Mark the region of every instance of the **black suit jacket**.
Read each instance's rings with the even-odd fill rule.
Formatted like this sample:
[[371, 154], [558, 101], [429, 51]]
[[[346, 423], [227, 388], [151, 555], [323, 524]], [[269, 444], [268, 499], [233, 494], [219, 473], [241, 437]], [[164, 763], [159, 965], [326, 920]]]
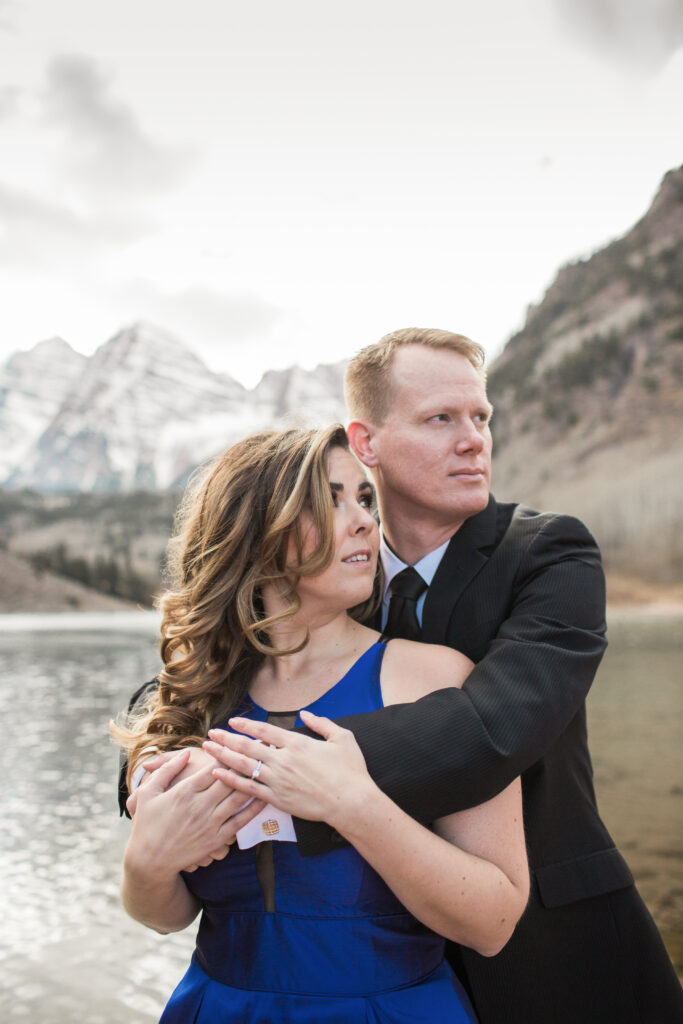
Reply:
[[[572, 867], [573, 860], [606, 849], [605, 883], [623, 884], [630, 877], [597, 813], [586, 736], [584, 701], [605, 648], [604, 580], [598, 548], [585, 527], [572, 517], [535, 512], [520, 505], [496, 503], [492, 497], [486, 510], [466, 522], [452, 539], [427, 594], [423, 614], [422, 640], [459, 649], [477, 664], [462, 689], [441, 690], [413, 704], [393, 706], [376, 713], [341, 720], [357, 737], [372, 776], [389, 795], [413, 816], [425, 822], [487, 800], [519, 775], [523, 774], [527, 834], [531, 866], [553, 890], [552, 902], [587, 894], [593, 883]], [[313, 823], [296, 823], [303, 853], [321, 849], [335, 838]]]
[[[449, 944], [449, 959], [469, 989], [482, 1024], [600, 1024], [683, 1020], [680, 988], [652, 920], [634, 888], [631, 873], [600, 818], [596, 804], [586, 730], [585, 700], [606, 645], [604, 577], [598, 547], [584, 525], [570, 516], [536, 512], [517, 504], [498, 504], [492, 497], [486, 510], [466, 521], [452, 539], [428, 591], [423, 612], [422, 641], [447, 645], [466, 653], [476, 664], [462, 689], [444, 689], [413, 703], [339, 721], [356, 735], [373, 778], [407, 813], [424, 822], [484, 802], [521, 774], [525, 825], [532, 880], [530, 903], [513, 937], [499, 956], [488, 959]], [[314, 855], [343, 840], [324, 824], [296, 821], [301, 853]]]

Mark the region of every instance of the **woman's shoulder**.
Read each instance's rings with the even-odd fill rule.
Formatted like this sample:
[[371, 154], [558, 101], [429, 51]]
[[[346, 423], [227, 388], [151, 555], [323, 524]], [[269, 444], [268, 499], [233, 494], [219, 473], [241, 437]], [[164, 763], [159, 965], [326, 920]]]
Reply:
[[473, 667], [472, 661], [460, 652], [444, 646], [420, 643], [401, 639], [393, 639], [387, 643], [381, 673], [381, 683], [384, 705], [414, 701], [436, 690], [451, 686], [460, 687]]

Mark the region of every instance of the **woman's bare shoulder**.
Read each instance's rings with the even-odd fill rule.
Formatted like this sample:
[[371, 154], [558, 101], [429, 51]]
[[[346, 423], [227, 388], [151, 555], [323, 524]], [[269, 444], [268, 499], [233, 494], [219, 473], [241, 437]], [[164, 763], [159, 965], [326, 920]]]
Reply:
[[445, 646], [419, 643], [395, 638], [387, 644], [381, 674], [381, 684], [383, 700], [385, 705], [414, 701], [436, 690], [451, 686], [461, 687], [474, 664], [462, 653]]

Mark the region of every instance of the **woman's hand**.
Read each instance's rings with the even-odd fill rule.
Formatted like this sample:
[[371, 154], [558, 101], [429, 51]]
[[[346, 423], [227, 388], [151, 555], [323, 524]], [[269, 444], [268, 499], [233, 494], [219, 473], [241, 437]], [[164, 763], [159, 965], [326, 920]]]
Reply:
[[370, 788], [376, 788], [367, 772], [364, 759], [352, 733], [326, 718], [302, 710], [301, 717], [306, 725], [325, 739], [324, 743], [269, 724], [240, 718], [231, 719], [230, 724], [240, 735], [216, 729], [209, 731], [210, 740], [204, 743], [204, 749], [226, 767], [213, 769], [213, 775], [227, 786], [303, 819], [325, 821], [337, 828]]
[[[144, 773], [137, 787], [128, 797], [126, 803], [126, 808], [131, 818], [135, 815], [140, 787], [150, 780], [151, 775], [179, 753], [179, 750], [171, 750], [152, 755], [138, 767], [144, 768]], [[188, 747], [189, 757], [186, 764], [170, 782], [168, 788], [172, 787], [184, 779], [210, 764], [215, 767], [218, 762], [200, 747]]]
[[[137, 805], [126, 856], [131, 863], [138, 865], [144, 864], [166, 875], [173, 875], [182, 870], [190, 871], [227, 856], [238, 830], [252, 819], [262, 808], [263, 804], [257, 800], [246, 808], [244, 795], [227, 786], [213, 775], [214, 760], [195, 748], [195, 752], [185, 749], [174, 755], [154, 771], [148, 781], [136, 791]], [[196, 763], [202, 760], [207, 762], [202, 768]], [[182, 777], [189, 768], [191, 773]]]

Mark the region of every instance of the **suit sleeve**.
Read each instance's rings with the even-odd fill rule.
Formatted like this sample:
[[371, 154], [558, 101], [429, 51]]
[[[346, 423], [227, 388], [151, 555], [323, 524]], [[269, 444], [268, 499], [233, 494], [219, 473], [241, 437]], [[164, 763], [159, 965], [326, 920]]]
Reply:
[[[126, 815], [129, 819], [130, 817], [126, 807], [126, 801], [128, 797], [128, 789], [126, 781], [128, 766], [128, 760], [123, 750], [120, 755], [119, 764], [118, 789], [118, 798], [119, 812], [120, 816]], [[147, 682], [135, 691], [131, 698], [127, 709], [129, 713], [133, 711], [138, 703], [144, 699], [150, 691], [158, 685], [158, 680], [156, 679]]]
[[[537, 761], [566, 727], [584, 702], [605, 648], [605, 586], [599, 551], [593, 538], [578, 520], [565, 516], [547, 516], [523, 547], [515, 575], [508, 612], [483, 658], [478, 662], [462, 689], [450, 688], [434, 692], [413, 704], [391, 706], [380, 711], [340, 720], [340, 724], [354, 731], [372, 777], [395, 802], [415, 818], [424, 822], [485, 802]], [[329, 848], [335, 842], [326, 824], [296, 821], [297, 834], [303, 855]]]

